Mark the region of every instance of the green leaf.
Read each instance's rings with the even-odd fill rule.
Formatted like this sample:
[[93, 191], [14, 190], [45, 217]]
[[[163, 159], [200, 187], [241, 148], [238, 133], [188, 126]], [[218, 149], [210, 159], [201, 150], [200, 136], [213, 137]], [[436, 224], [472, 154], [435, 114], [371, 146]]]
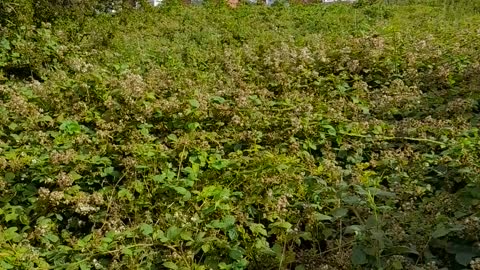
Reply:
[[184, 230], [180, 233], [181, 240], [182, 239], [188, 241], [193, 241], [192, 234], [190, 231]]
[[122, 253], [125, 255], [129, 256], [133, 256], [133, 252], [130, 248], [126, 247], [122, 249]]
[[5, 215], [5, 220], [6, 222], [10, 221], [14, 221], [17, 220], [18, 214], [14, 212], [12, 212]]
[[71, 135], [77, 134], [81, 132], [81, 127], [78, 122], [70, 120], [69, 120], [62, 122], [62, 123], [59, 128], [62, 132], [63, 131], [68, 134]]
[[119, 198], [125, 198], [129, 201], [131, 201], [133, 199], [133, 195], [128, 189], [122, 188], [121, 188], [119, 192], [117, 194]]
[[192, 123], [188, 123], [187, 126], [188, 130], [193, 131], [199, 127], [200, 127], [200, 124], [198, 122], [194, 122]]
[[477, 254], [470, 252], [460, 252], [455, 254], [455, 260], [460, 264], [464, 266], [466, 266], [470, 263], [473, 258], [477, 256]]
[[169, 134], [167, 137], [168, 139], [174, 142], [178, 141], [178, 137], [174, 134]]
[[187, 201], [191, 199], [191, 194], [188, 190], [183, 187], [173, 186], [173, 188], [175, 191], [181, 195], [183, 195], [183, 201]]
[[348, 212], [348, 210], [344, 208], [339, 208], [335, 209], [332, 213], [333, 216], [338, 219], [339, 218], [346, 216]]
[[203, 252], [206, 253], [210, 250], [210, 245], [208, 244], [203, 244], [202, 247], [201, 246]]
[[164, 174], [160, 174], [162, 175], [156, 175], [152, 177], [153, 180], [156, 184], [163, 183], [166, 177], [166, 175]]
[[395, 193], [389, 192], [376, 188], [370, 188], [368, 189], [371, 193], [372, 194], [376, 196], [390, 198], [394, 198], [396, 196]]
[[441, 225], [438, 225], [436, 230], [432, 233], [432, 237], [435, 238], [440, 238], [445, 236], [452, 232], [456, 231], [460, 231], [464, 228], [460, 226], [457, 226], [447, 227], [443, 224], [439, 224]]
[[227, 227], [230, 227], [234, 225], [236, 221], [235, 217], [231, 215], [228, 215], [226, 216], [222, 219], [222, 221]]
[[89, 270], [91, 269], [90, 265], [86, 262], [80, 262], [79, 267], [81, 270]]
[[322, 127], [326, 129], [328, 134], [332, 136], [336, 136], [336, 131], [334, 127], [330, 125], [323, 125], [324, 126]]
[[480, 255], [480, 248], [477, 247], [473, 245], [457, 243], [451, 243], [446, 247], [446, 251], [451, 254], [455, 254], [455, 259], [458, 263], [462, 265], [467, 266], [471, 260], [475, 257], [479, 257]]
[[238, 261], [239, 260], [244, 256], [242, 255], [244, 255], [242, 250], [237, 247], [238, 248], [231, 249], [229, 253], [230, 258], [231, 258]]
[[165, 235], [165, 233], [161, 230], [155, 230], [152, 236], [154, 240], [159, 240], [163, 243], [165, 243], [169, 241], [169, 240]]
[[227, 160], [221, 159], [223, 160], [217, 160], [211, 164], [211, 167], [217, 170], [221, 170], [227, 167], [231, 163]]
[[238, 237], [237, 231], [234, 229], [230, 229], [232, 230], [228, 230], [228, 232], [227, 232], [230, 239], [231, 240], [236, 240]]
[[213, 102], [219, 104], [223, 104], [225, 101], [225, 99], [221, 97], [215, 96], [216, 97], [212, 97], [211, 100]]
[[184, 195], [188, 193], [188, 190], [183, 187], [173, 186], [173, 188], [175, 191], [181, 195]]
[[14, 266], [2, 260], [0, 260], [0, 269], [13, 269], [14, 267]]
[[181, 232], [181, 229], [175, 226], [169, 227], [166, 233], [166, 237], [171, 241], [175, 241], [177, 239]]
[[308, 142], [307, 140], [308, 147], [313, 150], [317, 150], [317, 145], [313, 142], [309, 140]]
[[29, 217], [27, 215], [23, 214], [21, 215], [20, 215], [18, 219], [22, 224], [27, 225], [30, 223]]
[[250, 222], [249, 227], [252, 232], [252, 233], [261, 235], [266, 236], [267, 236], [267, 231], [264, 226], [263, 224], [251, 223]]
[[274, 223], [269, 225], [269, 227], [274, 228], [282, 228], [286, 230], [290, 229], [292, 226], [292, 224], [288, 222], [284, 221], [278, 221]]
[[82, 177], [81, 175], [74, 171], [71, 171], [69, 174], [70, 178], [75, 181], [81, 179]]
[[86, 247], [87, 243], [91, 240], [92, 236], [92, 234], [90, 234], [77, 241], [77, 246], [81, 248]]
[[420, 255], [418, 251], [415, 249], [410, 247], [404, 246], [396, 246], [389, 248], [387, 252], [390, 254], [411, 254]]
[[236, 221], [235, 217], [230, 215], [226, 215], [221, 221], [217, 220], [213, 220], [208, 226], [213, 228], [224, 229], [226, 229], [225, 230], [230, 228], [233, 227]]
[[12, 182], [15, 178], [15, 174], [10, 172], [6, 172], [4, 177], [5, 181], [10, 182]]
[[145, 186], [144, 188], [144, 183], [142, 181], [136, 180], [132, 183], [134, 188], [136, 192], [141, 194], [142, 193], [143, 193]]
[[150, 224], [146, 224], [144, 223], [140, 225], [140, 229], [143, 235], [148, 236], [152, 234], [153, 232], [153, 228]]
[[11, 49], [10, 44], [10, 43], [7, 39], [3, 38], [2, 39], [0, 42], [0, 48], [4, 49], [5, 50], [9, 50]]
[[333, 217], [329, 216], [319, 213], [315, 213], [314, 216], [315, 220], [320, 221], [329, 221], [333, 219], [331, 218]]
[[19, 237], [20, 239], [20, 233], [19, 235], [16, 231], [19, 229], [16, 227], [11, 227], [3, 231], [3, 238], [7, 241], [14, 240], [12, 241], [18, 242], [16, 241]]
[[59, 241], [59, 237], [54, 234], [50, 233], [49, 233], [45, 235], [45, 238], [49, 240], [51, 242], [55, 243]]
[[221, 262], [218, 264], [218, 268], [222, 270], [225, 269], [231, 269], [231, 265], [227, 265], [225, 262]]
[[190, 106], [194, 108], [195, 109], [199, 108], [200, 106], [200, 102], [199, 104], [198, 100], [194, 99], [191, 99], [187, 102], [189, 102]]
[[105, 243], [109, 243], [113, 242], [115, 236], [113, 232], [110, 232], [106, 234], [107, 235], [100, 240], [103, 240], [101, 241]]
[[343, 202], [350, 205], [358, 205], [362, 203], [362, 201], [360, 197], [354, 195], [352, 196], [347, 196], [343, 198], [342, 199]]
[[367, 258], [365, 253], [363, 250], [360, 246], [354, 246], [352, 250], [351, 261], [352, 259], [352, 264], [357, 265], [362, 265], [367, 263]]
[[175, 270], [179, 269], [177, 265], [173, 262], [168, 261], [170, 262], [165, 262], [164, 261], [163, 266], [169, 269], [171, 269]]

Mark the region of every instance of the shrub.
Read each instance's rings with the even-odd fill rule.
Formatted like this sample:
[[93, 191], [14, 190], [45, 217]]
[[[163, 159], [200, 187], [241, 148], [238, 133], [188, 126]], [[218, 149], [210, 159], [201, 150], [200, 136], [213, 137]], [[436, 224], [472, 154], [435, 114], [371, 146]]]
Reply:
[[[89, 16], [81, 23], [63, 18], [53, 23], [5, 29], [7, 36], [0, 41], [0, 66], [4, 74], [0, 86], [0, 269], [66, 268], [99, 269], [401, 269], [416, 266], [428, 269], [469, 267], [480, 254], [476, 243], [480, 226], [478, 214], [479, 149], [478, 120], [480, 93], [478, 46], [480, 17], [472, 12], [447, 17], [451, 11], [427, 5], [395, 5], [384, 7], [341, 5], [284, 7], [240, 6], [235, 11], [224, 6], [186, 7], [170, 5], [165, 8]], [[10, 66], [28, 65], [40, 78], [23, 77], [8, 70]]]

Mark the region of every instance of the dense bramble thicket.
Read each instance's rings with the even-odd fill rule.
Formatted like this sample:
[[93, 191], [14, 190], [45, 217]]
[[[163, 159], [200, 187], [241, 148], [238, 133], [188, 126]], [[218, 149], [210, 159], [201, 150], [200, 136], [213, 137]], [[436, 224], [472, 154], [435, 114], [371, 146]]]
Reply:
[[348, 5], [228, 8], [168, 6], [153, 10], [78, 16], [75, 21], [61, 16], [51, 23], [36, 22], [17, 6], [7, 11], [25, 15], [0, 22], [0, 252], [0, 269], [440, 269], [480, 268], [479, 257], [480, 207], [480, 141], [478, 131], [480, 116], [480, 16], [468, 9], [444, 5]]

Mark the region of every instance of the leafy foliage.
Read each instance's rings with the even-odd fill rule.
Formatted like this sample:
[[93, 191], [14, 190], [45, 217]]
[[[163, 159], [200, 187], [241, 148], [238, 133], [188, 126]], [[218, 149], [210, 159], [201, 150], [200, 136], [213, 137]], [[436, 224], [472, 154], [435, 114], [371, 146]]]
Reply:
[[424, 269], [478, 267], [478, 237], [480, 228], [479, 141], [480, 59], [480, 16], [474, 12], [463, 12], [434, 5], [293, 5], [286, 7], [241, 6], [235, 11], [222, 6], [186, 7], [170, 4], [163, 8], [83, 16], [81, 22], [64, 18], [48, 23], [23, 22], [23, 27], [4, 27], [0, 46], [0, 269], [121, 269], [402, 269], [416, 266]]

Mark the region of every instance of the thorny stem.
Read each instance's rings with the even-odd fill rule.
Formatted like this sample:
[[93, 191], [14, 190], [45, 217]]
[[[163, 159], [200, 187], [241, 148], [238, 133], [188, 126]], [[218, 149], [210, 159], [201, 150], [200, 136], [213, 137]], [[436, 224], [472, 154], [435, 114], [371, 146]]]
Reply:
[[387, 141], [385, 140], [406, 140], [411, 141], [426, 142], [441, 145], [443, 146], [446, 145], [444, 142], [442, 142], [434, 140], [421, 138], [407, 137], [397, 137], [383, 136], [377, 135], [375, 136], [358, 134], [352, 133], [340, 132], [340, 134], [352, 137], [356, 137], [374, 139]]
[[327, 253], [337, 250], [341, 249], [345, 247], [350, 246], [354, 243], [355, 243], [355, 240], [351, 240], [353, 241], [345, 242], [343, 243], [338, 246], [324, 251], [323, 253]]
[[286, 251], [286, 247], [287, 241], [285, 240], [282, 252], [282, 257], [281, 255], [279, 266], [279, 270], [283, 269], [282, 268], [284, 258]]
[[179, 166], [177, 174], [177, 182], [180, 178], [180, 173], [182, 168], [182, 164], [184, 159], [184, 155], [186, 154], [184, 154], [186, 146], [184, 145], [182, 152], [180, 154], [180, 159]]

